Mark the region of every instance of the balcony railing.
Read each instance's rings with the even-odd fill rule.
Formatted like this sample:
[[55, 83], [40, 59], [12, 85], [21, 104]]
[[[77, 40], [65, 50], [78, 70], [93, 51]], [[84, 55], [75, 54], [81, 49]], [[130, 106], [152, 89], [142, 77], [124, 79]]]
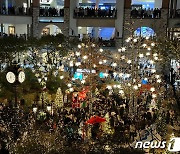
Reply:
[[161, 10], [159, 9], [140, 9], [136, 10], [138, 9], [135, 9], [131, 10], [131, 18], [135, 18], [148, 19], [160, 19], [161, 17]]
[[74, 11], [74, 18], [116, 18], [117, 16], [117, 10], [115, 9], [111, 10], [111, 9], [104, 10], [92, 8], [76, 8]]
[[0, 8], [0, 15], [31, 15], [32, 13], [31, 8], [17, 7], [8, 7], [8, 9], [4, 7]]
[[49, 7], [51, 8], [40, 8], [40, 16], [47, 17], [64, 17], [64, 9], [59, 9], [53, 8]]

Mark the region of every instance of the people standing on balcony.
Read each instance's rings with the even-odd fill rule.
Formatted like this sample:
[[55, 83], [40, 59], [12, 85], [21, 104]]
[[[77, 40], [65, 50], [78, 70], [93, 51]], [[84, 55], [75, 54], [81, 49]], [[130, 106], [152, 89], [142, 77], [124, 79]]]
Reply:
[[132, 11], [131, 9], [131, 17], [134, 18], [161, 18], [161, 10], [157, 8], [153, 9], [147, 8], [149, 9], [144, 8], [146, 9], [138, 9], [138, 11], [135, 7]]
[[74, 11], [74, 16], [77, 17], [116, 17], [116, 12], [117, 12], [115, 8], [114, 9], [110, 9], [110, 8], [105, 10], [103, 9], [97, 8], [99, 9], [95, 8], [88, 8], [90, 7], [84, 8], [80, 7], [78, 8], [76, 7]]
[[59, 9], [59, 10], [53, 7], [51, 7], [47, 8], [49, 7], [42, 8], [41, 6], [40, 11], [40, 16], [51, 16], [49, 17], [56, 16], [64, 16], [64, 9]]

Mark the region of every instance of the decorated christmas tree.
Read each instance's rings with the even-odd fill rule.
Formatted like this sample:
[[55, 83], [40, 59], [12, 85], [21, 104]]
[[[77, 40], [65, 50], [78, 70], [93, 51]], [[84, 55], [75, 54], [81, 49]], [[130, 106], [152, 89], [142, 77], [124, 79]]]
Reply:
[[55, 101], [55, 105], [58, 107], [63, 107], [64, 105], [63, 99], [63, 95], [61, 89], [62, 88], [58, 88], [56, 95]]

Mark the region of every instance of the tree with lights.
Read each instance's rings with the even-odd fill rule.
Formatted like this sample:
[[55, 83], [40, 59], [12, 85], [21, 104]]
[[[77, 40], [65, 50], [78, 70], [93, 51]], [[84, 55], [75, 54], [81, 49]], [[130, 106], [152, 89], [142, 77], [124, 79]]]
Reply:
[[55, 105], [58, 107], [63, 107], [64, 105], [63, 99], [63, 95], [61, 89], [62, 88], [58, 88], [56, 95], [55, 101]]
[[[107, 52], [102, 49], [101, 49], [95, 44], [88, 41], [85, 43], [79, 44], [77, 49], [76, 49], [68, 54], [68, 56], [64, 57], [62, 61], [63, 70], [63, 72], [65, 67], [68, 68], [69, 74], [68, 78], [67, 76], [66, 79], [68, 89], [69, 87], [69, 92], [78, 91], [76, 92], [81, 92], [86, 91], [87, 95], [86, 95], [88, 98], [90, 102], [89, 103], [90, 112], [92, 112], [92, 106], [95, 95], [100, 92], [97, 92], [97, 87], [100, 87], [102, 91], [102, 89], [106, 89], [107, 81], [112, 80], [111, 75], [108, 73], [114, 69], [115, 69], [116, 63], [114, 63], [112, 59]], [[59, 77], [63, 79], [65, 79], [64, 75]]]

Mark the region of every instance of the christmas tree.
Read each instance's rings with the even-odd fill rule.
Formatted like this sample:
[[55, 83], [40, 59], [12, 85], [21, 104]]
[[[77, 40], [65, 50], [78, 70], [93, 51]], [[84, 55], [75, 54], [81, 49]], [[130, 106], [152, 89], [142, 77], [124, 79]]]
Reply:
[[63, 95], [61, 89], [62, 88], [58, 88], [56, 95], [55, 101], [55, 105], [58, 107], [63, 107], [64, 105], [63, 99]]

